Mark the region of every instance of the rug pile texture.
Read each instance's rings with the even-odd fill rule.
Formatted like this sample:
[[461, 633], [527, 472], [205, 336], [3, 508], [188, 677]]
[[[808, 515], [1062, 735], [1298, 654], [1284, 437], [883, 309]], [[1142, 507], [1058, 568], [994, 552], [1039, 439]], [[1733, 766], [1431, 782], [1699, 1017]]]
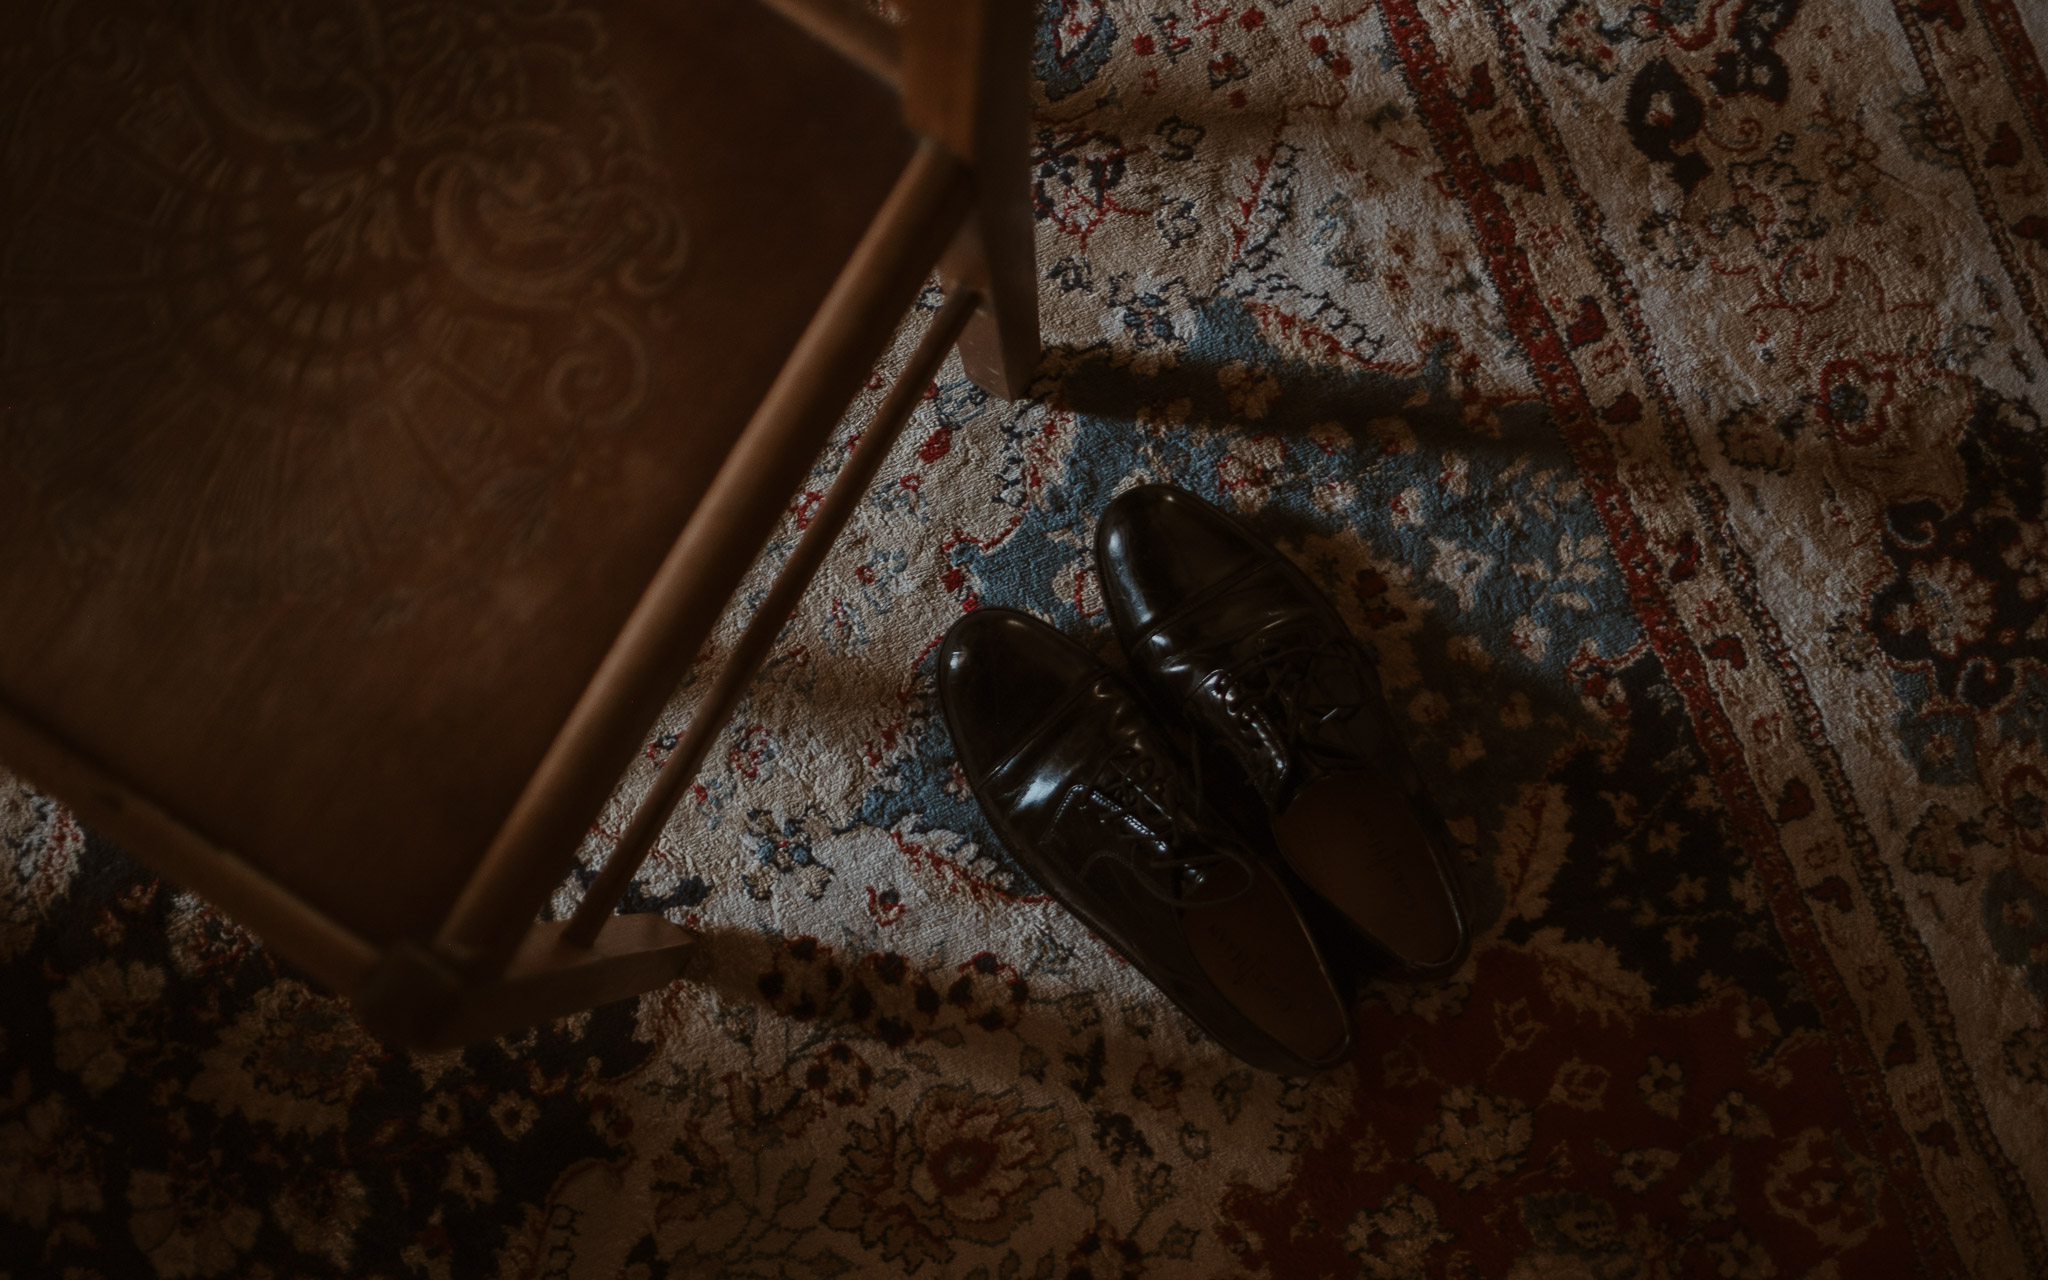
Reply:
[[[2048, 1276], [2048, 162], [2048, 14], [2012, 0], [1217, 0], [1064, 0], [1041, 10], [1032, 170], [1047, 354], [1033, 401], [995, 402], [946, 367], [629, 899], [699, 930], [705, 956], [686, 983], [499, 1042], [432, 1056], [390, 1052], [233, 922], [129, 860], [23, 782], [0, 784], [0, 1276], [27, 1277], [1094, 1277], [1791, 1278]], [[1015, 868], [963, 787], [933, 695], [931, 653], [950, 621], [984, 603], [1028, 608], [1115, 661], [1089, 557], [1094, 516], [1124, 486], [1177, 482], [1240, 514], [1325, 586], [1364, 640], [1459, 843], [1477, 945], [1454, 981], [1368, 990], [1352, 1060], [1318, 1079], [1277, 1079], [1234, 1063]], [[686, 686], [582, 851], [588, 880], [690, 713]], [[800, 499], [719, 635], [726, 646], [810, 513]], [[877, 393], [868, 394], [811, 479], [822, 492]]]

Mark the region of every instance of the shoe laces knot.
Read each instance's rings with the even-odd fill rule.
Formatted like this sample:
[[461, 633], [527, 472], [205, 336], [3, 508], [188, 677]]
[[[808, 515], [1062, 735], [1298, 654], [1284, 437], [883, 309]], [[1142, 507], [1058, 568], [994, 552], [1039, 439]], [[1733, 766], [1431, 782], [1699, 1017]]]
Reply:
[[1255, 632], [1232, 645], [1229, 659], [1211, 674], [1206, 684], [1215, 697], [1210, 714], [1220, 716], [1235, 731], [1222, 735], [1227, 741], [1240, 742], [1246, 730], [1254, 741], [1237, 750], [1242, 765], [1260, 789], [1275, 792], [1287, 781], [1290, 764], [1340, 767], [1357, 752], [1350, 724], [1369, 694], [1361, 674], [1369, 668], [1348, 637], [1337, 636], [1320, 627], [1286, 627]]
[[[1172, 906], [1215, 905], [1233, 900], [1250, 889], [1254, 874], [1245, 855], [1225, 842], [1197, 835], [1204, 825], [1192, 817], [1190, 797], [1202, 795], [1199, 761], [1190, 761], [1191, 786], [1176, 775], [1157, 751], [1127, 742], [1115, 750], [1085, 787], [1080, 798], [1094, 813], [1106, 844], [1088, 855], [1085, 867], [1106, 859], [1138, 871], [1137, 879], [1148, 893]], [[1219, 896], [1207, 891], [1226, 866], [1237, 872], [1239, 883]]]

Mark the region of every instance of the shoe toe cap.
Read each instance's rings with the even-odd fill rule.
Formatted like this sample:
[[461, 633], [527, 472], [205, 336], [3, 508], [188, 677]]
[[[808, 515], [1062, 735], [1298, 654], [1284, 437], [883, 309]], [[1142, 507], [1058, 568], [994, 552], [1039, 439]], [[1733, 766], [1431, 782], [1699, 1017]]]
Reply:
[[1149, 485], [1126, 491], [1111, 503], [1098, 525], [1097, 558], [1105, 598], [1121, 631], [1142, 631], [1197, 592], [1263, 561], [1265, 552], [1207, 503], [1183, 490], [1168, 485]]
[[938, 684], [955, 747], [970, 776], [981, 776], [1016, 750], [1074, 687], [1096, 679], [1104, 669], [1094, 657], [1038, 619], [1015, 610], [989, 608], [966, 615], [949, 628], [938, 655]]

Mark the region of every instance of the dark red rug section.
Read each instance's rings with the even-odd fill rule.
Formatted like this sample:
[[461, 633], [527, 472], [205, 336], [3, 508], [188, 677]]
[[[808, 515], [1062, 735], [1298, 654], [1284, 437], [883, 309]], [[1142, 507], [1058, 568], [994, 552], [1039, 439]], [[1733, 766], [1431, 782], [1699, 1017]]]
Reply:
[[1303, 1152], [1293, 1183], [1275, 1195], [1238, 1188], [1226, 1200], [1230, 1241], [1274, 1275], [1499, 1277], [1521, 1264], [1572, 1266], [1555, 1274], [1728, 1275], [1803, 1275], [1832, 1258], [1843, 1275], [1892, 1275], [1917, 1254], [1905, 1207], [1858, 1130], [1855, 1107], [1824, 1033], [1782, 1030], [1765, 1002], [1730, 984], [1688, 1007], [1659, 1011], [1628, 1010], [1615, 975], [1581, 968], [1548, 953], [1495, 949], [1481, 956], [1461, 1008], [1431, 1022], [1377, 1005], [1361, 1021], [1357, 1111]]
[[[1618, 658], [1577, 663], [1578, 689], [1606, 720], [1602, 736], [1583, 735], [1558, 751], [1507, 823], [1494, 873], [1516, 910], [1477, 950], [1472, 968], [1447, 988], [1379, 983], [1361, 1011], [1350, 1093], [1355, 1109], [1305, 1141], [1290, 1183], [1273, 1194], [1237, 1186], [1224, 1201], [1225, 1238], [1273, 1275], [1498, 1277], [1537, 1263], [1571, 1275], [1801, 1275], [1833, 1258], [1843, 1274], [1959, 1274], [1911, 1151], [1870, 1137], [1871, 1073], [1851, 1066], [1781, 933], [1756, 866], [1722, 807], [1682, 699], [1646, 643]], [[1886, 1050], [1893, 1061], [1920, 1054], [1909, 1031]], [[1958, 1143], [1952, 1132], [1919, 1135], [1920, 1143]]]

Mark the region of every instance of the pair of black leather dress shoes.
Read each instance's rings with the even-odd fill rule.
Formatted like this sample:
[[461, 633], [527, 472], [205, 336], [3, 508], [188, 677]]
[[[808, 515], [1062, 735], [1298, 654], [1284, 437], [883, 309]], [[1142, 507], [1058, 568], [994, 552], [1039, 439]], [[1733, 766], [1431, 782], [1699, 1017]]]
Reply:
[[1149, 485], [1119, 495], [1099, 521], [1095, 553], [1110, 622], [1143, 692], [1051, 627], [1017, 610], [985, 608], [962, 617], [945, 635], [937, 667], [940, 699], [966, 779], [1003, 844], [1028, 872], [1226, 1048], [1252, 1065], [1289, 1074], [1326, 1069], [1348, 1055], [1353, 1020], [1324, 955], [1362, 940], [1382, 971], [1406, 977], [1442, 977], [1463, 961], [1469, 938], [1450, 863], [1448, 834], [1397, 737], [1371, 661], [1328, 601], [1290, 561], [1208, 503], [1173, 486]]

